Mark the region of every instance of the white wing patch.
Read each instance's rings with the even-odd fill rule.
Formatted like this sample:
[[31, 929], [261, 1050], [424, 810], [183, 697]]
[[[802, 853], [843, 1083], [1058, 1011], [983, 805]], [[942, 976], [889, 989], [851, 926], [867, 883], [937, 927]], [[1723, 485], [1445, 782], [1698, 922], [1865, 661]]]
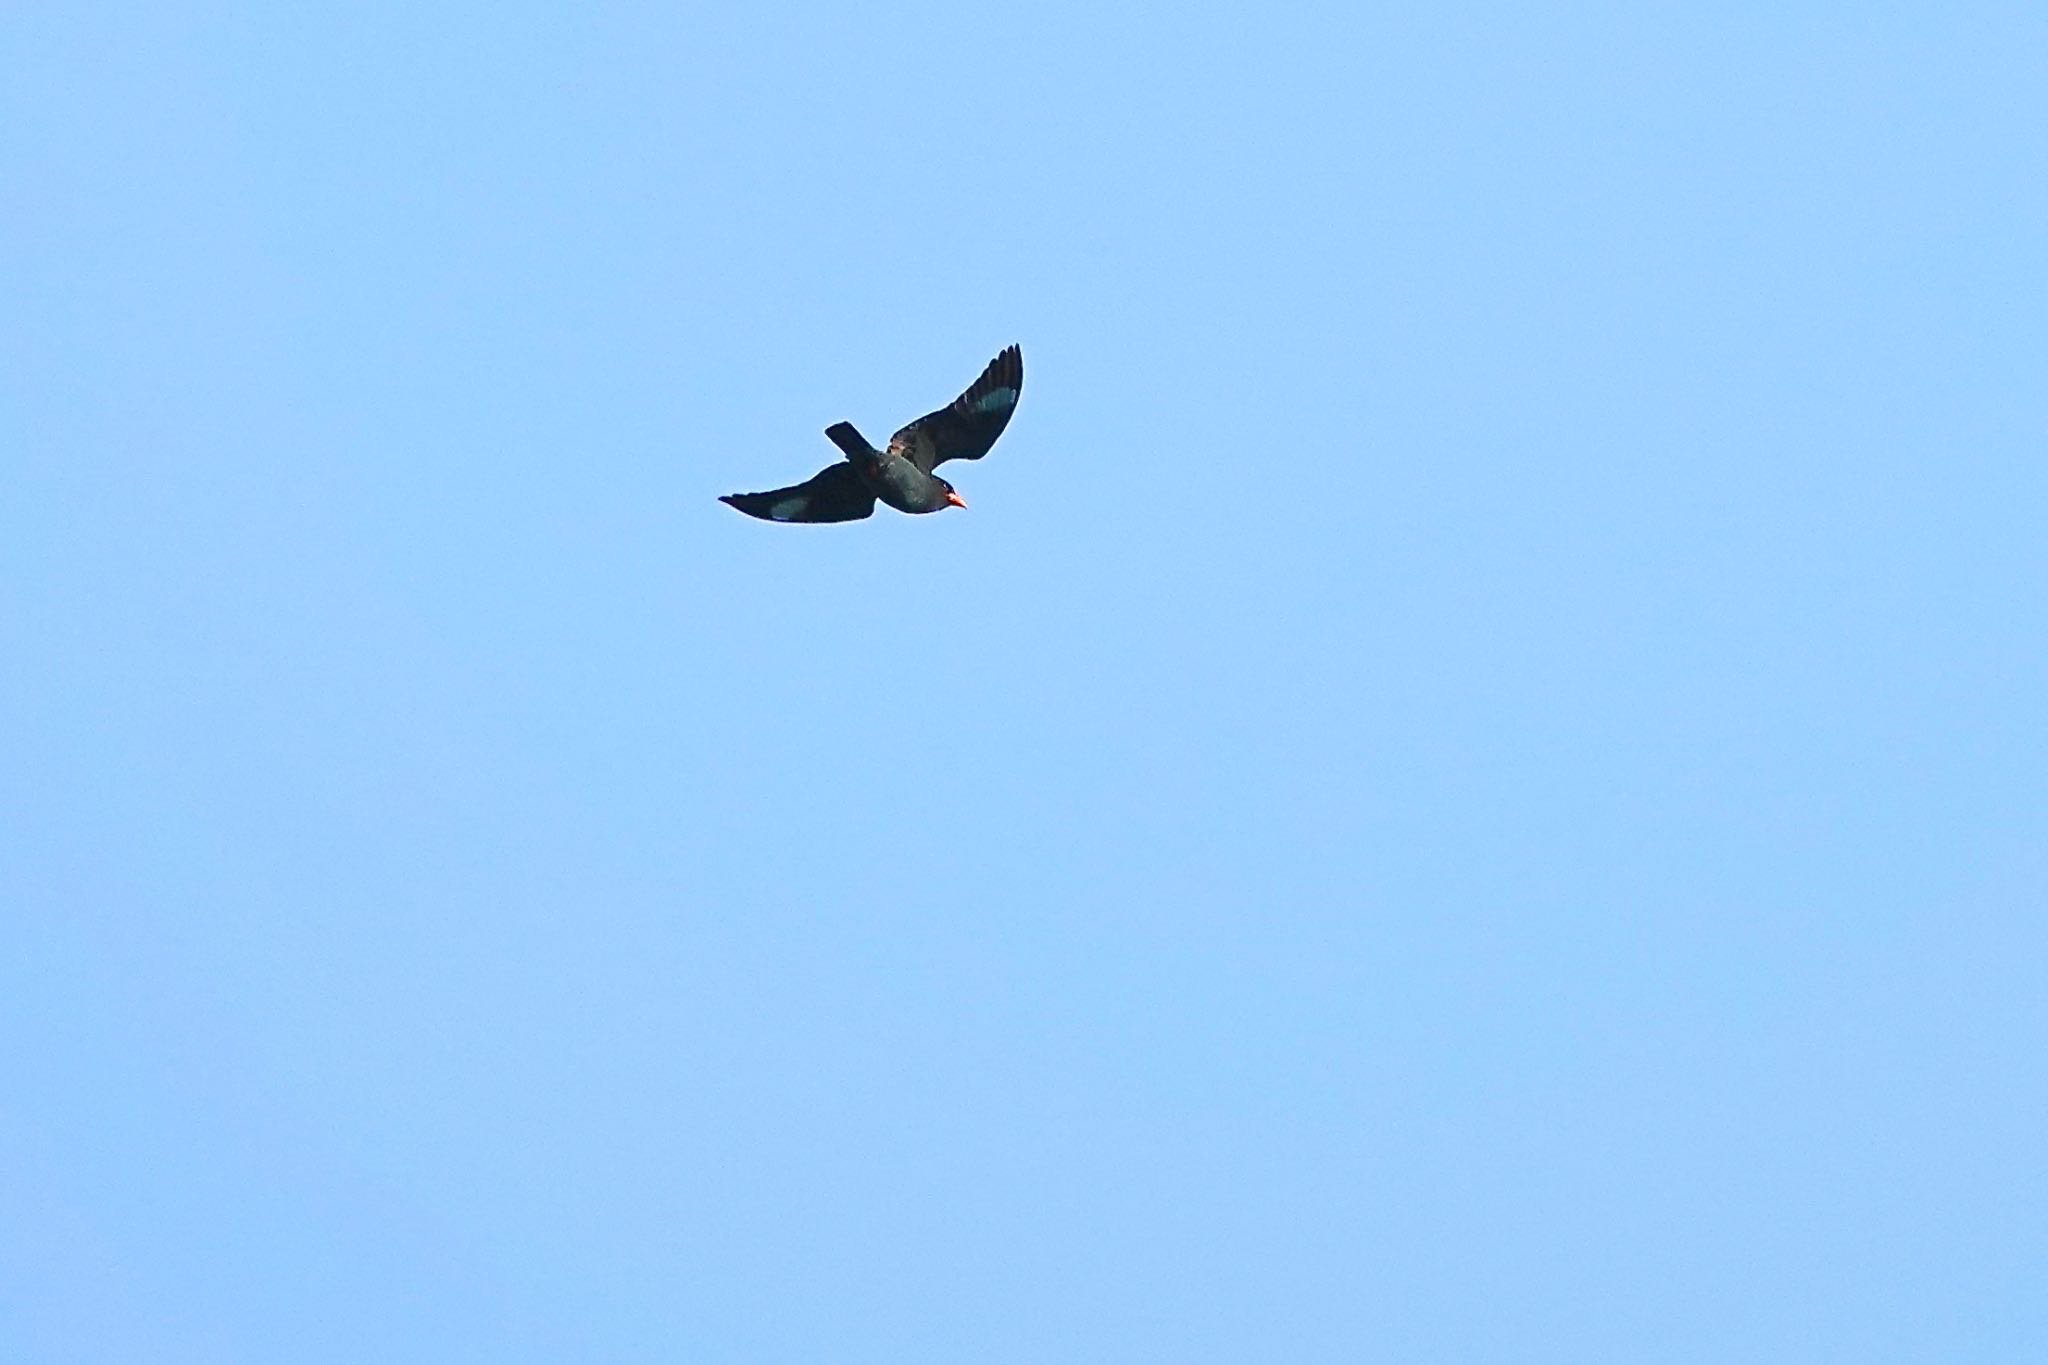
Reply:
[[771, 504], [768, 510], [771, 518], [784, 521], [790, 520], [806, 508], [808, 504], [808, 497], [796, 496], [783, 499]]
[[1017, 399], [1017, 389], [1005, 386], [994, 389], [975, 402], [973, 406], [975, 411], [986, 414], [996, 412], [1011, 407]]

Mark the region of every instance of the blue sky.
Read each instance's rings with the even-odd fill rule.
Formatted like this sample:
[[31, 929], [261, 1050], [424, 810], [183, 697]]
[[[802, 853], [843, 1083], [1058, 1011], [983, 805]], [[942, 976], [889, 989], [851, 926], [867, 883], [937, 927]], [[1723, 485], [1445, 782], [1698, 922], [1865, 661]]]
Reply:
[[[0, 41], [0, 1095], [0, 1359], [28, 1362], [692, 1361], [719, 1362], [2028, 1360], [2048, 1352], [2047, 1048], [2048, 515], [2048, 27], [2037, 6], [836, 6], [411, 4], [15, 6]], [[813, 529], [749, 522], [714, 499], [812, 474], [839, 418], [875, 436], [949, 398], [1012, 340], [1027, 357], [1024, 402], [992, 457], [955, 476], [972, 510]]]

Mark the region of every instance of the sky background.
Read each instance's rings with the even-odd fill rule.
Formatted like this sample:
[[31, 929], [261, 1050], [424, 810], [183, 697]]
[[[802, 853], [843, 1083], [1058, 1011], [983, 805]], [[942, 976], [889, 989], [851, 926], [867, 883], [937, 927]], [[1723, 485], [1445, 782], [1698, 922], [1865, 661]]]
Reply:
[[[2016, 1361], [2048, 1359], [2048, 471], [2048, 23], [2039, 6], [458, 4], [412, 3], [12, 5], [0, 25], [0, 1358], [12, 1362], [1441, 1362]], [[759, 524], [714, 499], [809, 477], [840, 418], [876, 436], [952, 397], [1012, 340], [1028, 368], [1018, 416], [990, 458], [953, 474], [973, 510], [821, 528]]]

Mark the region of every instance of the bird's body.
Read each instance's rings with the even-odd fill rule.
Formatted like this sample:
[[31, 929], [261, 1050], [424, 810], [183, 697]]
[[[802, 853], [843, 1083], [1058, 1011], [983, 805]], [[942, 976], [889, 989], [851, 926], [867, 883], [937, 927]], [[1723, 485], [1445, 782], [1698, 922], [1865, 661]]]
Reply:
[[843, 451], [862, 484], [883, 502], [900, 511], [915, 514], [937, 511], [949, 504], [950, 485], [921, 468], [893, 442], [887, 451], [876, 451], [850, 423], [837, 423], [825, 433]]
[[966, 504], [949, 482], [932, 472], [947, 459], [981, 459], [1005, 428], [1022, 389], [1021, 350], [1013, 345], [997, 355], [974, 384], [949, 406], [928, 414], [895, 433], [886, 450], [877, 450], [849, 423], [839, 422], [825, 431], [846, 457], [802, 484], [769, 492], [723, 496], [721, 500], [752, 517], [781, 522], [839, 522], [870, 517], [877, 499], [905, 513], [920, 514]]

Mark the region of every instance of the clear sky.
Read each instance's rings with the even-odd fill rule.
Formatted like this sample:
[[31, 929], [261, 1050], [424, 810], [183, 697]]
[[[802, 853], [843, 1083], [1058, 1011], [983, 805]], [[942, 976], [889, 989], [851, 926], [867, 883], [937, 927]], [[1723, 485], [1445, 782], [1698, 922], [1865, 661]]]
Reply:
[[[2048, 471], [2048, 22], [2038, 5], [457, 4], [17, 4], [0, 28], [0, 1360], [55, 1363], [670, 1362], [1932, 1362], [2048, 1360]], [[972, 510], [827, 527], [768, 526], [714, 500], [810, 476], [840, 418], [875, 436], [952, 397], [1013, 340], [1028, 372], [1018, 417], [988, 460], [951, 469]]]

